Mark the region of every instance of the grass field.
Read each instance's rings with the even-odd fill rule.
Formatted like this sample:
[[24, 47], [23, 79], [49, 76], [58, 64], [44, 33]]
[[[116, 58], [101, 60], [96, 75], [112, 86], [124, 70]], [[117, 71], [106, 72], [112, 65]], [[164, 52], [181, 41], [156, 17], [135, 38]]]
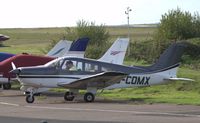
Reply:
[[[142, 87], [126, 89], [120, 89], [105, 91], [102, 94], [98, 95], [105, 98], [112, 99], [127, 100], [134, 103], [166, 103], [185, 104], [189, 104], [200, 105], [200, 70], [194, 70], [184, 67], [183, 67], [178, 71], [178, 76], [182, 77], [191, 78], [195, 80], [195, 82], [172, 82], [165, 85], [158, 85], [150, 87]], [[45, 48], [49, 44], [51, 40], [61, 40], [65, 32], [65, 28], [40, 28], [38, 29], [0, 29], [0, 34], [4, 34], [10, 36], [11, 39], [4, 43], [5, 47], [0, 47], [0, 52], [19, 53], [25, 52], [33, 54], [38, 54], [42, 55], [44, 53], [40, 50]], [[142, 27], [144, 28], [131, 28], [131, 41], [140, 41], [152, 38], [153, 33], [157, 28], [148, 28]], [[111, 35], [111, 41], [118, 37], [126, 37], [127, 33], [127, 29], [120, 27], [107, 27], [107, 29]], [[130, 61], [126, 61], [125, 64], [134, 65], [142, 65], [146, 63], [144, 62]]]
[[[35, 54], [42, 54], [41, 49], [43, 49], [53, 40], [58, 40], [62, 39], [64, 34], [65, 34], [65, 28], [40, 28], [36, 29], [29, 28], [25, 29], [0, 29], [0, 34], [4, 34], [10, 36], [10, 40], [7, 41], [3, 44], [7, 47], [1, 47], [0, 50], [2, 52], [18, 53], [25, 52]], [[131, 40], [134, 41], [139, 41], [151, 38], [153, 33], [155, 30], [155, 28], [147, 28], [143, 27], [145, 28], [131, 28], [130, 30]], [[127, 28], [117, 27], [108, 27], [107, 29], [109, 32], [111, 36], [111, 41], [117, 40], [115, 39], [118, 37], [127, 37]]]
[[200, 79], [200, 75], [199, 71], [197, 71], [185, 68], [180, 68], [179, 71], [178, 76], [192, 78], [197, 81], [193, 82], [183, 82], [179, 81], [175, 82], [171, 82], [167, 84], [151, 86], [152, 87], [139, 87], [127, 89], [120, 89], [105, 91], [100, 95], [103, 97], [107, 99], [117, 99], [126, 100], [130, 101], [134, 103], [163, 103], [182, 104], [187, 104], [200, 105], [200, 83], [199, 85]]
[[42, 54], [41, 49], [44, 49], [46, 45], [48, 45], [49, 44], [51, 40], [58, 40], [64, 36], [62, 36], [64, 33], [64, 28], [42, 28], [40, 29], [0, 29], [0, 34], [4, 34], [10, 36], [10, 40], [9, 40], [4, 43], [5, 47], [2, 47], [0, 48], [1, 52], [19, 53], [24, 52], [35, 54]]

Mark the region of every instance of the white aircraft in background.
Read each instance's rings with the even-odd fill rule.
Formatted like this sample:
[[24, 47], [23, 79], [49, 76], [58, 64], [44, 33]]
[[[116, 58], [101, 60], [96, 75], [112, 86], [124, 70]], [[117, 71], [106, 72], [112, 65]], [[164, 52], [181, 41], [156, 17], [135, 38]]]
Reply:
[[46, 55], [47, 56], [57, 57], [61, 57], [65, 55], [64, 54], [68, 52], [71, 46], [72, 42], [73, 41], [64, 40], [60, 40]]
[[100, 61], [101, 61], [110, 63], [122, 65], [124, 60], [127, 49], [129, 42], [129, 38], [118, 38], [113, 44], [107, 51], [100, 59], [97, 60]]

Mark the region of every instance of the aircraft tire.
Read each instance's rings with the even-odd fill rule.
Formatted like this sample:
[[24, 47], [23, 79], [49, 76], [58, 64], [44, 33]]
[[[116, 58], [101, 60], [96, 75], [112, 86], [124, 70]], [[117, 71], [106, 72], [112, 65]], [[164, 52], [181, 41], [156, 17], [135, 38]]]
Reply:
[[34, 96], [28, 95], [26, 97], [26, 102], [29, 103], [33, 103], [35, 99], [34, 100]]
[[73, 93], [68, 91], [68, 92], [65, 93], [64, 97], [65, 101], [73, 101], [74, 97]]
[[11, 83], [4, 83], [3, 85], [3, 89], [7, 90], [11, 89]]
[[89, 92], [87, 92], [84, 96], [85, 103], [86, 102], [93, 102], [95, 98], [94, 94], [93, 94]]

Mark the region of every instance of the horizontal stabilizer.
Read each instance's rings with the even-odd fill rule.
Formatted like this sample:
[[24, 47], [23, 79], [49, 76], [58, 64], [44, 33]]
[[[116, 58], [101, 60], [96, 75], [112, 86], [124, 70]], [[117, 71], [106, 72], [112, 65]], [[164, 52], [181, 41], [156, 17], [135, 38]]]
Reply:
[[177, 81], [195, 81], [193, 79], [185, 78], [169, 78], [164, 80]]
[[118, 72], [105, 72], [97, 74], [82, 78], [78, 80], [71, 83], [60, 83], [57, 85], [63, 87], [67, 88], [82, 89], [86, 89], [88, 87], [97, 87], [98, 89], [107, 87], [108, 86], [109, 86], [118, 82], [127, 76], [126, 74]]

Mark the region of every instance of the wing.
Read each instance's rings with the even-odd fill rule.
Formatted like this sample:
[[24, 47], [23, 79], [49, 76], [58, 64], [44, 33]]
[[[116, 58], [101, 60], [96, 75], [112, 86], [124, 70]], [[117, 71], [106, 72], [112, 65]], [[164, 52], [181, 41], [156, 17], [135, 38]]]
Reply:
[[67, 88], [82, 89], [86, 89], [88, 87], [97, 87], [97, 89], [105, 88], [106, 87], [114, 84], [120, 82], [123, 78], [127, 76], [127, 74], [118, 72], [105, 72], [97, 74], [82, 78], [78, 80], [71, 83], [60, 83], [57, 85], [65, 88]]

